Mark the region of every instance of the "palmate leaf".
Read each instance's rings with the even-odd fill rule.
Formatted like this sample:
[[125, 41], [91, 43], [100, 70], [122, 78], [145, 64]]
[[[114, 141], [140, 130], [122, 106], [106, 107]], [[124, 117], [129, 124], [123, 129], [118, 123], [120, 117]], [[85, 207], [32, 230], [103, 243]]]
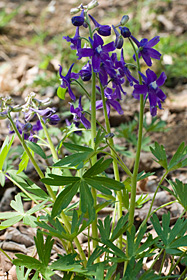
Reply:
[[11, 226], [22, 220], [24, 224], [29, 225], [32, 227], [36, 227], [36, 224], [37, 218], [31, 214], [35, 214], [34, 213], [42, 209], [43, 209], [44, 205], [48, 200], [48, 199], [37, 205], [33, 207], [33, 208], [26, 212], [24, 212], [20, 193], [15, 196], [15, 200], [11, 201], [11, 207], [17, 212], [8, 212], [0, 213], [0, 219], [7, 219], [0, 224], [0, 229], [3, 229]]
[[164, 245], [158, 245], [166, 249], [166, 253], [174, 254], [179, 251], [178, 247], [186, 246], [187, 242], [187, 238], [186, 234], [184, 237], [184, 233], [186, 232], [187, 228], [187, 220], [181, 219], [179, 218], [172, 229], [170, 227], [170, 213], [162, 215], [162, 228], [161, 226], [158, 218], [154, 213], [152, 217], [151, 216], [151, 221], [157, 233], [163, 244]]
[[168, 167], [169, 171], [176, 170], [178, 168], [183, 167], [187, 165], [187, 157], [186, 159], [187, 151], [187, 145], [186, 147], [184, 143], [185, 142], [181, 143], [176, 152], [173, 156], [169, 163]]
[[[30, 279], [29, 275], [31, 271], [31, 269], [28, 269], [25, 273], [25, 267], [23, 266], [17, 266], [16, 268], [16, 272], [17, 276], [16, 274], [18, 280], [28, 280]], [[31, 280], [40, 280], [38, 272], [35, 272], [35, 273]]]
[[187, 184], [185, 184], [179, 180], [177, 179], [176, 178], [175, 182], [174, 182], [170, 180], [168, 180], [168, 181], [172, 187], [174, 192], [173, 194], [181, 205], [187, 210]]
[[152, 153], [158, 160], [154, 160], [157, 162], [165, 169], [167, 170], [168, 169], [167, 158], [165, 150], [163, 145], [159, 145], [156, 141], [155, 143], [155, 147], [150, 147], [150, 149]]
[[53, 166], [54, 167], [61, 167], [68, 168], [75, 167], [79, 165], [80, 165], [80, 169], [82, 166], [80, 164], [89, 159], [93, 154], [93, 152], [80, 152], [82, 153], [78, 153], [65, 157], [62, 159], [56, 162]]

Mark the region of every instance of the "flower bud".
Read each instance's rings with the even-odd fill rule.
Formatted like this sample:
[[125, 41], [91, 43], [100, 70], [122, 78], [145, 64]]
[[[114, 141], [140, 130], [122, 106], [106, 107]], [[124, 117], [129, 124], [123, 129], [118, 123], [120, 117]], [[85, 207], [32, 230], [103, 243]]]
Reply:
[[125, 38], [127, 38], [131, 36], [131, 34], [130, 30], [126, 27], [119, 27], [119, 28], [121, 31], [121, 35]]
[[79, 12], [80, 10], [80, 8], [73, 8], [70, 10], [70, 14], [75, 14]]
[[30, 123], [25, 123], [27, 124], [23, 125], [23, 128], [22, 128], [24, 132], [27, 132], [31, 130], [32, 128], [32, 124]]
[[84, 23], [84, 11], [83, 9], [80, 16], [76, 16], [72, 17], [72, 19], [71, 20], [73, 25], [76, 26], [82, 26]]
[[123, 26], [128, 22], [129, 18], [129, 16], [128, 15], [124, 15], [121, 20], [120, 23], [121, 26]]
[[99, 4], [97, 0], [92, 0], [87, 6], [88, 11], [89, 10], [93, 9], [93, 8], [98, 6]]

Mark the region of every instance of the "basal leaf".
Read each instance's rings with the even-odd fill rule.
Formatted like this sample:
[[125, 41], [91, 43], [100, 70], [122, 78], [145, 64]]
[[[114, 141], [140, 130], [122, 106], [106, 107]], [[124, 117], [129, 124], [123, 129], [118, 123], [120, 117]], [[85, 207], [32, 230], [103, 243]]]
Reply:
[[8, 136], [6, 137], [0, 150], [0, 170], [2, 170], [3, 166], [5, 160], [12, 145], [15, 138], [15, 135], [13, 136], [12, 137], [9, 141], [9, 137]]
[[152, 153], [158, 160], [157, 162], [164, 168], [166, 169], [168, 168], [167, 159], [166, 153], [164, 148], [163, 145], [159, 145], [156, 141], [155, 143], [155, 147], [150, 147], [150, 149]]

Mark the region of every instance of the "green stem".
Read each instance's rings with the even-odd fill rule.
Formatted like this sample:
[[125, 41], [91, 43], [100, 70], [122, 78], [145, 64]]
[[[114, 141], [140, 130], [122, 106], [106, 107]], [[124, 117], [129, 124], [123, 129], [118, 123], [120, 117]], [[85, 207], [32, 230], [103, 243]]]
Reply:
[[154, 260], [150, 267], [146, 272], [147, 273], [152, 270], [152, 269], [161, 255], [164, 250], [164, 249], [163, 247], [157, 256]]
[[166, 251], [164, 249], [164, 252], [161, 264], [159, 272], [161, 274], [164, 263], [166, 256]]
[[52, 155], [55, 160], [56, 160], [60, 159], [58, 157], [58, 155], [55, 149], [54, 145], [50, 136], [47, 128], [44, 122], [40, 116], [38, 115], [39, 118], [41, 123], [46, 136], [47, 140], [49, 144]]
[[[91, 104], [91, 146], [94, 150], [95, 148], [95, 143], [94, 139], [96, 138], [96, 75], [92, 70], [92, 85]], [[94, 239], [93, 240], [93, 250], [95, 249], [98, 244], [97, 240], [98, 236], [97, 227], [97, 215], [95, 219], [92, 223], [92, 235]], [[97, 193], [95, 189], [95, 188], [92, 187], [91, 190], [94, 201], [94, 208], [97, 204]], [[92, 165], [94, 165], [97, 161], [97, 157], [95, 154], [92, 158]], [[99, 261], [98, 259], [97, 261]]]
[[133, 174], [131, 181], [131, 196], [129, 214], [129, 231], [131, 231], [132, 226], [134, 222], [134, 215], [135, 207], [136, 193], [137, 179], [139, 164], [141, 148], [142, 140], [143, 122], [143, 114], [144, 110], [143, 103], [143, 95], [140, 95], [140, 107], [139, 120], [139, 124], [138, 139], [136, 155], [134, 167]]
[[[116, 153], [114, 153], [114, 146], [113, 139], [111, 138], [109, 138], [108, 141], [111, 148], [111, 154], [113, 158], [113, 165], [115, 180], [120, 181], [119, 171], [118, 166], [116, 158], [115, 160]], [[101, 97], [102, 95], [103, 109], [105, 118], [106, 130], [108, 134], [111, 133], [110, 124], [107, 112], [105, 96], [104, 95], [104, 90], [102, 85], [100, 81]], [[122, 216], [122, 206], [123, 204], [122, 199], [122, 195], [121, 191], [117, 191], [117, 197], [118, 201], [115, 205], [115, 208], [117, 205], [118, 217], [118, 221]], [[122, 236], [121, 234], [118, 241], [118, 245], [121, 250], [122, 248]], [[114, 212], [115, 214], [115, 211]]]
[[0, 252], [2, 252], [10, 261], [12, 264], [13, 258], [12, 260], [9, 256], [4, 250], [0, 248]]
[[171, 267], [169, 271], [167, 276], [169, 276], [176, 267], [180, 262], [182, 258], [186, 255], [186, 251], [184, 251], [174, 265], [172, 266]]
[[155, 198], [160, 186], [167, 175], [168, 173], [167, 171], [162, 177], [157, 187], [153, 197], [151, 203], [148, 213], [146, 217], [142, 223], [139, 228], [139, 230], [146, 224], [149, 218], [152, 214], [151, 212], [155, 199]]

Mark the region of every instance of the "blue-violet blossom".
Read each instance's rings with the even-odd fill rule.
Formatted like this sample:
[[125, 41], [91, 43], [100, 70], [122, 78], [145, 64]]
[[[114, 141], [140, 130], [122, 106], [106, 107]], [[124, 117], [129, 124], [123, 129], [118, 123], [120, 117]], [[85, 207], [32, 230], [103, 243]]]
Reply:
[[111, 27], [108, 25], [102, 25], [97, 22], [90, 14], [89, 16], [93, 22], [98, 33], [99, 34], [102, 36], [110, 36], [111, 34]]
[[[158, 36], [157, 36], [153, 38], [149, 41], [145, 38], [143, 39], [139, 42], [135, 37], [131, 36], [132, 40], [135, 42], [139, 49], [138, 50], [138, 56], [140, 59], [141, 55], [147, 65], [150, 66], [152, 65], [151, 57], [152, 58], [159, 60], [161, 56], [161, 54], [159, 52], [152, 48], [154, 46], [160, 41], [160, 37]], [[134, 53], [133, 58], [136, 60], [135, 54]]]
[[161, 101], [164, 102], [166, 98], [166, 96], [162, 90], [159, 87], [163, 85], [166, 79], [167, 78], [165, 73], [163, 71], [161, 74], [159, 78], [157, 80], [157, 76], [152, 70], [148, 69], [147, 68], [146, 75], [148, 76], [146, 76], [141, 73], [140, 73], [143, 79], [143, 85], [137, 84], [139, 85], [134, 85], [134, 89], [133, 94], [134, 98], [138, 99], [140, 98], [140, 94], [143, 94], [144, 98], [145, 99], [148, 93], [148, 97], [150, 105], [150, 111], [152, 116], [155, 116], [157, 112], [157, 104], [159, 108], [162, 109], [161, 102]]
[[73, 25], [76, 26], [82, 26], [84, 23], [84, 11], [83, 9], [80, 16], [76, 16], [72, 17], [72, 19], [71, 20]]
[[72, 38], [71, 38], [68, 36], [63, 36], [63, 40], [64, 38], [67, 42], [71, 42], [70, 48], [73, 50], [77, 50], [77, 49], [81, 48], [81, 41], [79, 33], [79, 27], [76, 28], [75, 36]]
[[79, 104], [77, 108], [76, 107], [75, 109], [73, 104], [70, 104], [70, 111], [73, 115], [73, 119], [76, 126], [77, 127], [78, 127], [80, 122], [84, 125], [86, 129], [90, 129], [91, 125], [89, 121], [85, 118], [83, 111], [83, 109], [81, 103], [81, 96], [79, 99]]
[[89, 39], [92, 45], [92, 48], [86, 48], [78, 49], [77, 55], [79, 56], [79, 60], [80, 59], [83, 57], [92, 57], [92, 63], [93, 71], [96, 73], [100, 71], [100, 66], [101, 60], [104, 64], [108, 57], [108, 52], [114, 51], [115, 50], [115, 46], [114, 42], [111, 42], [103, 46], [104, 42], [102, 38], [97, 34], [95, 33], [93, 37], [93, 41], [90, 37]]
[[61, 87], [64, 88], [68, 88], [69, 96], [70, 94], [71, 99], [75, 101], [76, 99], [75, 95], [74, 95], [72, 90], [70, 86], [71, 82], [71, 79], [78, 79], [79, 77], [79, 75], [75, 73], [71, 73], [74, 63], [70, 66], [70, 70], [69, 68], [67, 75], [65, 76], [62, 75], [62, 67], [63, 66], [59, 65], [60, 69], [59, 67], [59, 74], [61, 78]]

